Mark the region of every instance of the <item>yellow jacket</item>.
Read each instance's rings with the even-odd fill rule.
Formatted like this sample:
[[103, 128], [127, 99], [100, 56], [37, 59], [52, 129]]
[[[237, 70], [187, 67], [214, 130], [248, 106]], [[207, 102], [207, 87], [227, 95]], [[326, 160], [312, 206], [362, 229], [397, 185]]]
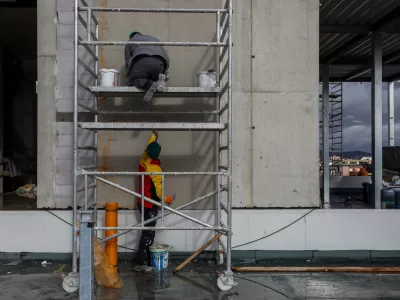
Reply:
[[[161, 201], [162, 195], [162, 175], [144, 175], [144, 196], [152, 199], [157, 201]], [[162, 171], [161, 166], [160, 168], [161, 163], [159, 159], [153, 159], [148, 156], [147, 151], [147, 147], [146, 145], [146, 149], [143, 153], [139, 165], [139, 172], [152, 172], [157, 173]], [[147, 145], [153, 142], [157, 141], [158, 137], [157, 133], [152, 133], [152, 134], [148, 141]], [[141, 194], [142, 192], [142, 176], [139, 176], [139, 189], [138, 193]], [[146, 201], [145, 200], [144, 207], [148, 208], [152, 208], [152, 204]], [[141, 198], [138, 199], [138, 204], [141, 205]], [[167, 201], [167, 196], [164, 196], [164, 201]]]

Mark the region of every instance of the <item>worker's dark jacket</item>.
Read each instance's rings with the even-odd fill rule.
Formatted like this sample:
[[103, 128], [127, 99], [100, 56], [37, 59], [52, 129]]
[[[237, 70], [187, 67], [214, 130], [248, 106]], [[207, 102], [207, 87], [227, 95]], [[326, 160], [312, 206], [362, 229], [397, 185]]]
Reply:
[[[127, 76], [128, 78], [132, 69], [132, 65], [137, 62], [140, 58], [145, 57], [155, 57], [161, 60], [165, 63], [165, 73], [169, 66], [169, 58], [167, 53], [163, 46], [158, 46], [136, 45], [129, 44], [131, 45], [126, 45], [125, 50], [125, 58], [126, 64]], [[132, 41], [155, 42], [160, 42], [157, 38], [147, 35], [135, 35], [129, 40]]]

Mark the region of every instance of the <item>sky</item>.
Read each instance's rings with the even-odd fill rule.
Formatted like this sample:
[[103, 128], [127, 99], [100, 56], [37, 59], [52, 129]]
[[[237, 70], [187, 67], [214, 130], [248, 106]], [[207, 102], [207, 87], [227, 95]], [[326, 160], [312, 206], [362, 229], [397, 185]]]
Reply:
[[[343, 151], [360, 151], [371, 152], [371, 83], [343, 83]], [[400, 145], [400, 83], [395, 83], [395, 116], [395, 145]], [[388, 116], [387, 112], [388, 98], [388, 91], [387, 84], [383, 83], [383, 120], [383, 146], [388, 146]]]

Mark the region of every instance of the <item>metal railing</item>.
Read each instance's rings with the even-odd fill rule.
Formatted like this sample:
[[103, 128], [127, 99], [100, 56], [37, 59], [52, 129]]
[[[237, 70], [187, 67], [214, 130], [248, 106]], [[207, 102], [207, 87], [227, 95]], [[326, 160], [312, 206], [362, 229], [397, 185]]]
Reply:
[[[75, 0], [74, 14], [75, 18], [74, 70], [74, 109], [73, 120], [74, 150], [73, 235], [73, 273], [78, 273], [78, 230], [80, 234], [80, 239], [92, 237], [95, 230], [119, 230], [116, 234], [100, 241], [103, 242], [135, 230], [204, 230], [220, 232], [226, 236], [226, 244], [220, 239], [219, 244], [226, 255], [226, 270], [222, 280], [227, 286], [234, 286], [233, 277], [231, 270], [232, 226], [232, 105], [233, 101], [232, 80], [232, 58], [233, 0], [225, 0], [222, 9], [129, 8], [90, 7], [84, 0]], [[135, 172], [99, 172], [97, 155], [98, 141], [97, 131], [105, 128], [98, 121], [98, 116], [108, 114], [159, 114], [164, 112], [151, 111], [143, 112], [132, 111], [126, 112], [103, 111], [99, 109], [99, 94], [93, 93], [89, 85], [83, 83], [79, 77], [78, 66], [80, 65], [93, 77], [95, 87], [99, 85], [99, 46], [123, 46], [128, 44], [141, 45], [155, 45], [173, 47], [216, 47], [220, 49], [217, 53], [218, 67], [217, 80], [221, 88], [217, 95], [217, 109], [210, 111], [182, 112], [168, 112], [164, 114], [208, 114], [216, 116], [219, 123], [225, 125], [220, 128], [202, 123], [198, 123], [197, 130], [218, 130], [218, 147], [216, 154], [217, 172], [165, 172], [157, 173]], [[99, 32], [100, 23], [96, 17], [95, 12], [110, 13], [126, 12], [139, 13], [189, 13], [216, 14], [216, 36], [215, 41], [207, 42], [145, 42], [123, 41], [100, 41]], [[105, 176], [137, 176], [143, 178], [147, 175], [160, 175], [162, 179], [162, 189], [164, 194], [164, 176], [213, 176], [216, 180], [216, 189], [203, 196], [186, 203], [176, 208], [169, 207], [163, 201], [159, 202], [144, 196], [144, 190], [137, 192], [103, 178]], [[132, 226], [116, 227], [96, 226], [97, 182], [105, 184], [160, 207], [161, 215], [145, 221], [143, 215], [140, 223]], [[182, 212], [187, 207], [211, 198], [216, 197], [216, 224], [210, 224]], [[80, 243], [80, 252], [85, 251], [80, 260], [85, 269], [80, 271], [81, 281], [81, 299], [91, 299], [90, 290], [86, 285], [91, 285], [89, 278], [92, 274], [93, 268], [88, 261], [82, 261], [82, 258], [91, 259], [91, 242], [86, 241]], [[197, 224], [197, 227], [165, 226], [165, 217], [173, 214]], [[98, 124], [95, 129], [90, 126], [82, 126], [82, 122], [78, 122], [78, 107], [94, 115], [94, 123]], [[93, 129], [94, 145], [78, 145], [78, 139], [79, 133]], [[79, 166], [79, 151], [93, 151], [93, 165]], [[78, 91], [79, 87], [93, 94], [92, 104], [82, 103], [78, 100]], [[148, 130], [160, 123], [150, 123], [143, 127], [140, 122], [135, 125], [123, 126], [125, 130], [143, 129]], [[94, 68], [79, 58], [80, 51], [84, 51], [92, 57]], [[78, 210], [78, 196], [81, 192], [85, 194], [82, 208]], [[153, 228], [144, 226], [161, 218], [161, 225]], [[86, 37], [79, 35], [79, 26], [86, 28]], [[169, 130], [194, 129], [184, 126], [184, 128], [169, 128]], [[226, 213], [226, 225], [222, 220], [222, 213]], [[78, 187], [78, 180], [83, 179], [83, 186]], [[93, 189], [93, 196], [89, 196], [89, 189]], [[78, 214], [81, 215], [79, 228], [78, 224]]]

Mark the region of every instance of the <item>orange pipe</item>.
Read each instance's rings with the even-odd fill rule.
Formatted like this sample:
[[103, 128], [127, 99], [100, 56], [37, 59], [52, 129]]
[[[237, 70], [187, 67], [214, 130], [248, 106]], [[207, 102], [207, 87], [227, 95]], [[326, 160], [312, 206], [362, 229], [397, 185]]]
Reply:
[[[118, 203], [114, 202], [108, 202], [105, 206], [105, 227], [118, 227]], [[112, 239], [105, 242], [105, 251], [107, 255], [112, 267], [116, 270], [118, 262], [118, 256], [117, 252], [118, 248], [117, 243], [117, 237]], [[106, 238], [117, 233], [117, 230], [106, 230], [105, 233]]]

